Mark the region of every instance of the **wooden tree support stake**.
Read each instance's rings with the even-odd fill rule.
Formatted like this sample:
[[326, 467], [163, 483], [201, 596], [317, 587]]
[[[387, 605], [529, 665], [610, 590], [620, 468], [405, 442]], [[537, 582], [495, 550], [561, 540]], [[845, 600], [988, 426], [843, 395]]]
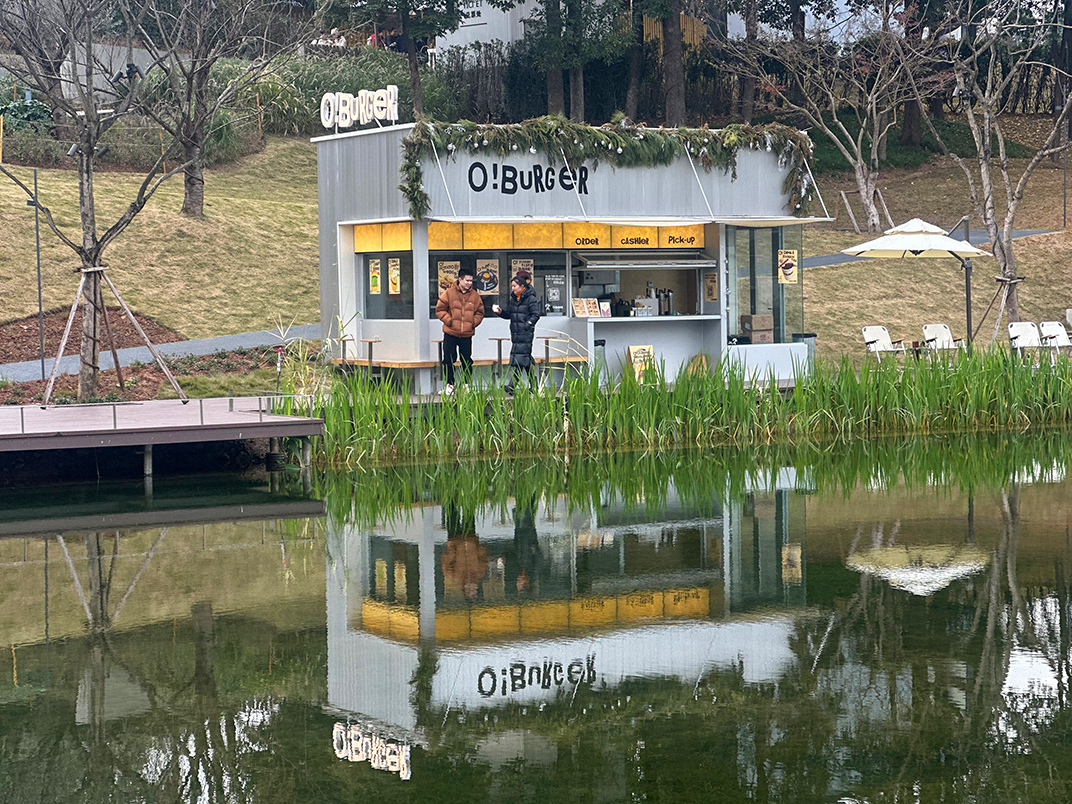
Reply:
[[189, 400], [171, 373], [162, 357], [157, 351], [106, 273], [102, 272], [102, 276], [134, 327], [145, 343], [159, 366], [184, 404]]
[[84, 272], [82, 272], [80, 282], [75, 294], [73, 303], [59, 347], [58, 353], [48, 382], [43, 400], [43, 405], [47, 405], [59, 370], [60, 364], [71, 329], [81, 295], [84, 288], [86, 277]]

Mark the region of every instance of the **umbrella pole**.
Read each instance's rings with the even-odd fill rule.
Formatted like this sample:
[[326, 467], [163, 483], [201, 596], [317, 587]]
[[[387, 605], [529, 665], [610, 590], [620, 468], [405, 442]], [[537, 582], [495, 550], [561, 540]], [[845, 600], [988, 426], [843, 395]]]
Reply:
[[965, 277], [966, 313], [967, 335], [966, 343], [968, 353], [971, 354], [972, 348], [972, 299], [971, 290], [972, 262], [970, 257], [964, 259], [963, 262]]

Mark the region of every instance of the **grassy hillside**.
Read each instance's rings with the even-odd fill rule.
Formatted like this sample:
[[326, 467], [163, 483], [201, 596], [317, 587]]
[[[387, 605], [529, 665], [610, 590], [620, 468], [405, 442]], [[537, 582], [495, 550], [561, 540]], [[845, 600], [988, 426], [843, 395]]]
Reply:
[[[270, 328], [280, 323], [309, 323], [319, 321], [316, 150], [307, 140], [270, 138], [264, 151], [235, 164], [206, 171], [206, 219], [197, 221], [178, 214], [182, 199], [181, 177], [172, 179], [105, 253], [111, 276], [130, 305], [191, 338]], [[11, 320], [37, 311], [37, 298], [33, 210], [25, 205], [25, 195], [5, 177], [0, 181], [0, 320]], [[69, 308], [77, 285], [77, 258], [41, 224], [44, 308]], [[76, 173], [71, 170], [38, 170], [39, 194], [69, 238], [79, 240]], [[99, 225], [105, 229], [136, 194], [140, 175], [113, 172], [97, 174], [96, 183]], [[32, 170], [15, 167], [16, 173], [32, 187]]]

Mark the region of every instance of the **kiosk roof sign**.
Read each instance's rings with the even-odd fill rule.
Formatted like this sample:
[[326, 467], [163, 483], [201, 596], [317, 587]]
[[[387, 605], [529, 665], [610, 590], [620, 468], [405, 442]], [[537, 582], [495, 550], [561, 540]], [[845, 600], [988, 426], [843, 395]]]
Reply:
[[382, 89], [372, 90], [360, 90], [357, 96], [342, 92], [324, 93], [320, 106], [321, 123], [324, 127], [330, 129], [348, 128], [355, 124], [365, 125], [371, 122], [389, 121], [395, 124], [399, 119], [398, 106], [398, 86], [389, 85]]

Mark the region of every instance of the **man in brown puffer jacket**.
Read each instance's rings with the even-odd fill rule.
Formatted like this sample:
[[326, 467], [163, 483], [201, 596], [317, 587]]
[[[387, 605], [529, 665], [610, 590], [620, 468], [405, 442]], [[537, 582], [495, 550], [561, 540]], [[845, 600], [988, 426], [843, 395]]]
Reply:
[[443, 324], [443, 354], [442, 359], [446, 382], [443, 394], [450, 395], [454, 392], [455, 376], [454, 361], [460, 357], [463, 381], [468, 382], [472, 366], [472, 336], [484, 317], [484, 300], [473, 288], [473, 270], [467, 267], [460, 267], [456, 283], [442, 293], [436, 305], [436, 314]]

